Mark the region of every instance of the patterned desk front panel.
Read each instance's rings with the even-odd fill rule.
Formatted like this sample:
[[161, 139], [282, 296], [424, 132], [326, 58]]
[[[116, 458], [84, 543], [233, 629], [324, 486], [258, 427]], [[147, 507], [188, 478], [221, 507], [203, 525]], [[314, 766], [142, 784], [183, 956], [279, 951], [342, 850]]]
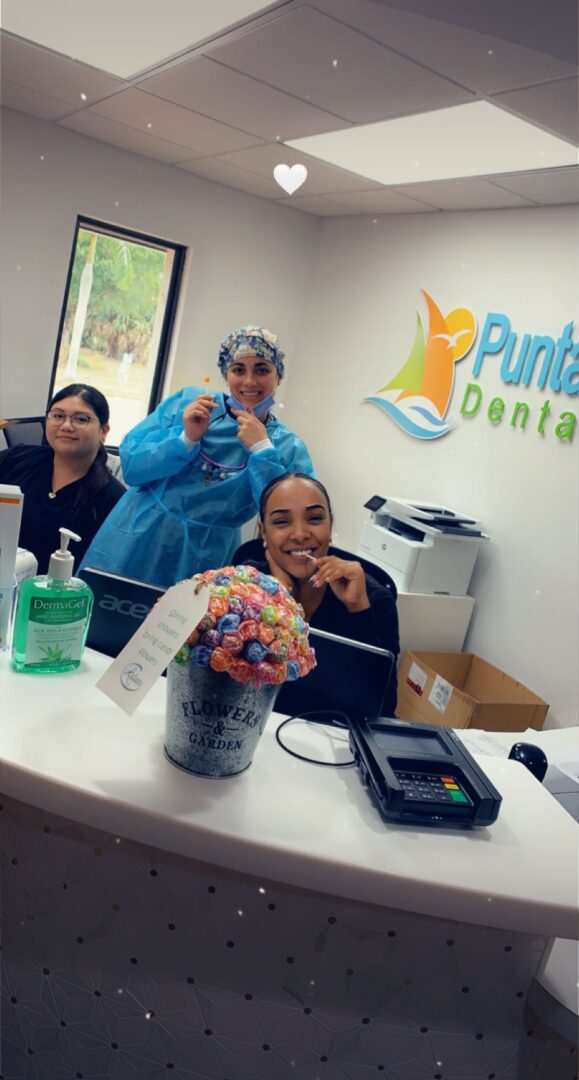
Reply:
[[381, 1075], [391, 1080], [567, 1080], [577, 1075], [573, 1047], [530, 1025], [523, 1006], [544, 942], [540, 939], [442, 921], [335, 899], [220, 870], [112, 836], [7, 799], [2, 812], [4, 860], [3, 1080], [232, 1080], [370, 1080]]

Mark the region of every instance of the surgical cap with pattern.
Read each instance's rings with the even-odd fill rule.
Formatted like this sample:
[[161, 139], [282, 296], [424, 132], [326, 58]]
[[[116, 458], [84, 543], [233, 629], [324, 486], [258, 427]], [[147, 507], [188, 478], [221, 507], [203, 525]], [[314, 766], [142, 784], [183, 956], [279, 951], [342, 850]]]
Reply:
[[228, 368], [232, 363], [246, 355], [256, 355], [268, 361], [274, 365], [281, 380], [284, 374], [284, 362], [285, 353], [280, 349], [277, 336], [265, 328], [254, 326], [246, 326], [232, 333], [221, 343], [218, 360], [219, 368], [224, 377]]

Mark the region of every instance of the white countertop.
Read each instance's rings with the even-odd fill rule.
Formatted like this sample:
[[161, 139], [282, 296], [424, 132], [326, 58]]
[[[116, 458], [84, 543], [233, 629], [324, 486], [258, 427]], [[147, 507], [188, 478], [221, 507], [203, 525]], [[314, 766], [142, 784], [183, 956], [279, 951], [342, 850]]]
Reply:
[[[62, 675], [24, 675], [11, 672], [7, 655], [0, 656], [0, 789], [7, 795], [92, 826], [166, 850], [250, 874], [353, 899], [474, 924], [560, 937], [577, 937], [577, 825], [520, 763], [486, 756], [479, 761], [504, 798], [499, 818], [492, 827], [466, 831], [386, 824], [372, 804], [355, 769], [330, 769], [303, 763], [284, 753], [275, 742], [276, 715], [271, 716], [250, 769], [236, 778], [214, 780], [190, 776], [171, 765], [163, 755], [165, 680], [160, 680], [132, 718], [127, 717], [93, 685], [111, 661], [88, 649], [79, 671]], [[306, 754], [309, 737], [305, 728], [298, 735]]]

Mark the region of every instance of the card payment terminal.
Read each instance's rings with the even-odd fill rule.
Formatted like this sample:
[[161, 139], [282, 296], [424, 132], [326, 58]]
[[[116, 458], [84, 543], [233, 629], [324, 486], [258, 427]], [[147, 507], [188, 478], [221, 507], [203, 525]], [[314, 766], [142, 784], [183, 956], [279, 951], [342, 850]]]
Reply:
[[366, 720], [351, 722], [349, 739], [355, 762], [372, 797], [386, 821], [443, 826], [454, 828], [490, 825], [497, 819], [502, 798], [453, 730], [439, 726], [392, 719]]

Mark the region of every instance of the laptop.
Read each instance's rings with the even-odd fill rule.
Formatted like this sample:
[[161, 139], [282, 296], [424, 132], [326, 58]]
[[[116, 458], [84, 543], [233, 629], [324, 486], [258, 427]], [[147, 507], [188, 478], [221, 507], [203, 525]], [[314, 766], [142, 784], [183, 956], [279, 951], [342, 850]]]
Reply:
[[396, 680], [396, 663], [394, 655], [388, 650], [349, 639], [310, 627], [309, 640], [316, 653], [316, 667], [306, 676], [282, 685], [274, 706], [276, 712], [292, 716], [319, 710], [333, 714], [337, 712], [345, 713], [351, 719], [380, 717], [383, 713], [383, 704], [391, 678]]
[[94, 594], [94, 606], [88, 632], [86, 644], [91, 648], [115, 658], [133, 635], [156, 602], [164, 594], [165, 589], [136, 580], [112, 574], [99, 569], [87, 567], [81, 570], [78, 576], [90, 586]]

